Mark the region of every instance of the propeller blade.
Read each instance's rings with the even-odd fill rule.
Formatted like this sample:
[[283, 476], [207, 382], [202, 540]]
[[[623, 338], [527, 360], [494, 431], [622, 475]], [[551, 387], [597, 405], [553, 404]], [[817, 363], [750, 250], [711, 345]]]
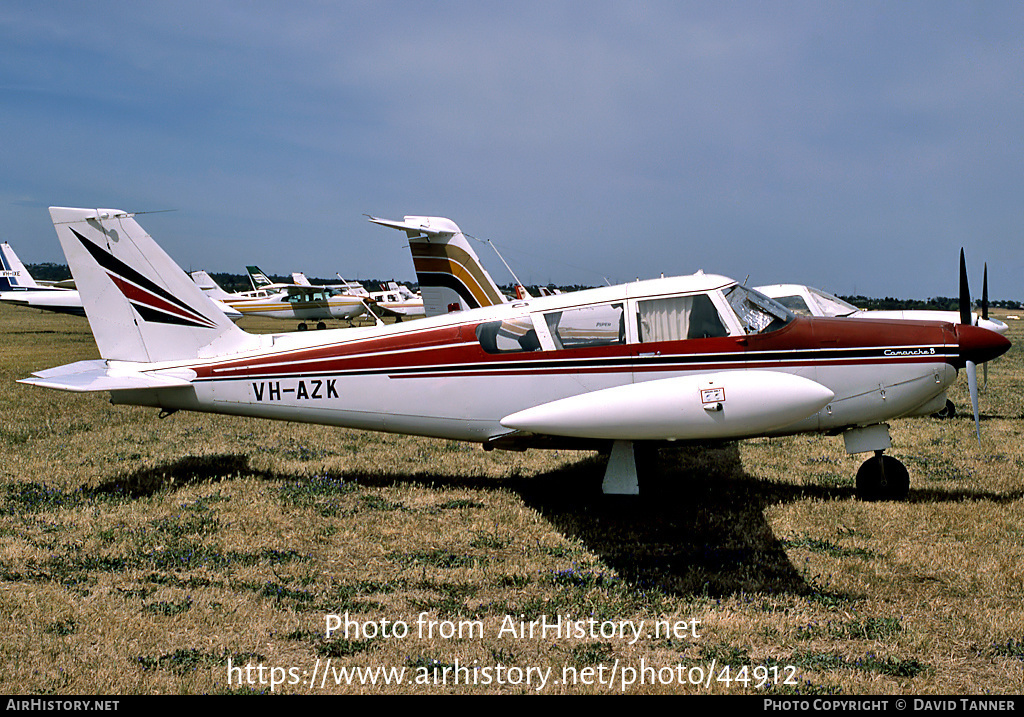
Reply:
[[972, 325], [971, 301], [964, 252], [963, 248], [961, 248], [960, 257], [960, 282], [959, 301], [960, 323], [968, 325]]
[[974, 361], [966, 361], [966, 367], [969, 389], [979, 446], [981, 445], [980, 424], [978, 388], [976, 365]]
[[981, 319], [988, 319], [988, 294], [987, 271], [987, 261], [984, 265], [983, 282], [983, 290], [981, 302]]
[[[987, 262], [985, 262], [983, 276], [983, 287], [981, 303], [981, 319], [988, 320], [988, 293], [987, 270]], [[988, 365], [987, 361], [983, 366], [983, 370], [984, 382], [983, 386], [987, 391]]]

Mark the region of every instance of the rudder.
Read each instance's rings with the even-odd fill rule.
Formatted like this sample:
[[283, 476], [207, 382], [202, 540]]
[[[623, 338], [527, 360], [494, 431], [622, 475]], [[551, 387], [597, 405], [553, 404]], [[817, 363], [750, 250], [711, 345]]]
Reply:
[[118, 210], [51, 207], [50, 214], [70, 268], [75, 278], [100, 354], [104, 359], [145, 362], [167, 361], [211, 356], [243, 350], [255, 343], [255, 338], [238, 328], [193, 281], [156, 243], [129, 214]]

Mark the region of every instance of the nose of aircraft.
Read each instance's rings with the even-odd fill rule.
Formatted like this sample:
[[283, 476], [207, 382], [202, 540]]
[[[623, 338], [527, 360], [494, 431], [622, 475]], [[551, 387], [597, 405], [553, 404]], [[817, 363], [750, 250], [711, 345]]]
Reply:
[[955, 329], [958, 339], [961, 360], [979, 364], [989, 361], [1005, 353], [1011, 347], [1011, 342], [1000, 334], [984, 328], [963, 324], [956, 324]]

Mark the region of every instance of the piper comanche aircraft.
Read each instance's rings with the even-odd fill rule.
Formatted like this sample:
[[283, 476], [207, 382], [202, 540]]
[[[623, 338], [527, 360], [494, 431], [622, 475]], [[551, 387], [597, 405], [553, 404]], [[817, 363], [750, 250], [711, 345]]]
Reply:
[[232, 324], [126, 212], [110, 209], [50, 208], [53, 222], [80, 290], [102, 358], [41, 371], [21, 382], [70, 391], [109, 391], [114, 403], [152, 406], [166, 412], [190, 410], [298, 421], [479, 442], [486, 448], [520, 449], [529, 446], [612, 447], [603, 487], [608, 493], [638, 493], [639, 487], [633, 448], [675, 441], [707, 441], [810, 432], [843, 433], [849, 453], [874, 452], [858, 473], [858, 493], [865, 498], [905, 497], [909, 478], [903, 464], [882, 452], [891, 446], [886, 419], [932, 412], [961, 366], [973, 367], [1006, 351], [1010, 343], [1001, 335], [976, 327], [933, 322], [900, 322], [898, 330], [878, 321], [804, 318], [723, 276], [701, 274], [644, 281], [510, 303], [388, 326], [272, 335], [250, 335]]

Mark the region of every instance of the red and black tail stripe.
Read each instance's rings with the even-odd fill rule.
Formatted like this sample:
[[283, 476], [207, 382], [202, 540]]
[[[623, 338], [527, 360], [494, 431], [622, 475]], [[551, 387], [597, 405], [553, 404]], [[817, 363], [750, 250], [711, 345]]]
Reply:
[[128, 300], [144, 321], [202, 328], [215, 328], [217, 324], [141, 274], [91, 242], [73, 228], [72, 233], [76, 236], [97, 263], [107, 272], [109, 277]]

